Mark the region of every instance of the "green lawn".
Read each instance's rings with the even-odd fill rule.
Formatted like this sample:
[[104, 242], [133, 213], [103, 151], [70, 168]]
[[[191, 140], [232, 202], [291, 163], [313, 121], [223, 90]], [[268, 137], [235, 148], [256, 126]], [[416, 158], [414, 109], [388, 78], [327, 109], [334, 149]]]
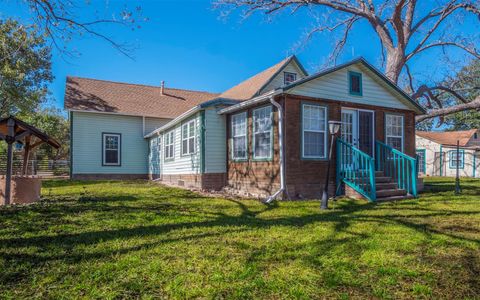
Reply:
[[453, 179], [436, 178], [426, 182], [434, 191], [423, 194], [420, 199], [374, 205], [363, 201], [339, 200], [332, 211], [319, 211], [319, 201], [283, 202], [273, 206], [266, 206], [256, 201], [206, 198], [189, 192], [145, 182], [85, 182], [49, 181], [44, 183], [44, 202], [27, 207], [0, 208], [0, 298], [290, 298], [458, 298], [480, 299], [480, 180], [463, 180], [463, 195], [453, 195]]

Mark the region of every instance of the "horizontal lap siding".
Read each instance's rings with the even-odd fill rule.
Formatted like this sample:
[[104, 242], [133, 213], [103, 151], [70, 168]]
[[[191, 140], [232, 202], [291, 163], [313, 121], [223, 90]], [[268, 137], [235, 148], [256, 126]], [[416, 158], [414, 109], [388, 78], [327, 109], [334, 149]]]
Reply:
[[262, 89], [261, 93], [264, 93], [273, 90], [282, 86], [284, 86], [284, 72], [296, 73], [297, 75], [297, 80], [304, 77], [303, 73], [297, 65], [292, 61], [280, 72], [278, 73], [266, 87]]
[[[288, 91], [290, 94], [301, 95], [316, 98], [329, 99], [349, 102], [391, 108], [410, 109], [384, 87], [372, 78], [366, 70], [363, 70], [355, 66], [343, 69], [337, 71], [306, 83], [300, 85]], [[362, 78], [363, 96], [355, 96], [349, 94], [349, 88], [348, 71], [358, 72], [362, 73]]]
[[[164, 160], [165, 138], [163, 141], [162, 157], [163, 161], [162, 175], [165, 174], [193, 174], [200, 173], [200, 155], [201, 151], [200, 146], [200, 118], [198, 113], [193, 118], [195, 121], [196, 133], [196, 137], [195, 141], [196, 145], [196, 152], [191, 155], [181, 156], [181, 125], [193, 119], [191, 118], [181, 123], [175, 125], [174, 129], [175, 133], [174, 160]], [[171, 130], [163, 132], [164, 136]]]
[[[142, 117], [126, 116], [107, 114], [77, 112], [73, 112], [73, 126], [72, 139], [73, 143], [72, 147], [73, 153], [73, 174], [148, 174], [148, 164], [147, 160], [148, 152], [148, 143], [143, 137], [143, 122]], [[102, 166], [102, 132], [115, 133], [121, 133], [121, 166]]]
[[227, 136], [226, 131], [226, 123], [224, 115], [218, 115], [215, 108], [205, 110], [205, 127], [206, 125], [205, 133], [205, 173], [226, 173], [226, 140]]
[[146, 135], [146, 134], [150, 133], [156, 129], [157, 129], [168, 123], [171, 119], [156, 118], [146, 117], [145, 120], [145, 130], [144, 134]]

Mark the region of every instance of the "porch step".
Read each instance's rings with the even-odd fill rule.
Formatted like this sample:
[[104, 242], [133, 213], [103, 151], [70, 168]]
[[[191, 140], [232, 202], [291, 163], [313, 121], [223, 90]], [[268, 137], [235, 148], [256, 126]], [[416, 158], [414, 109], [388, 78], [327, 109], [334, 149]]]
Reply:
[[385, 176], [383, 171], [375, 171], [375, 176], [378, 177], [384, 177]]
[[384, 183], [376, 183], [376, 190], [388, 190], [397, 189], [398, 187], [396, 183], [392, 182], [388, 182]]
[[378, 185], [378, 183], [390, 183], [391, 181], [391, 177], [381, 176], [377, 176], [375, 177], [375, 181]]
[[406, 190], [402, 189], [385, 189], [383, 190], [377, 190], [376, 193], [377, 199], [380, 198], [395, 196], [403, 196], [407, 195], [407, 194]]
[[377, 198], [376, 202], [388, 202], [402, 200], [409, 199], [413, 199], [414, 197], [412, 195], [408, 194], [407, 195], [401, 196], [393, 196], [387, 197]]

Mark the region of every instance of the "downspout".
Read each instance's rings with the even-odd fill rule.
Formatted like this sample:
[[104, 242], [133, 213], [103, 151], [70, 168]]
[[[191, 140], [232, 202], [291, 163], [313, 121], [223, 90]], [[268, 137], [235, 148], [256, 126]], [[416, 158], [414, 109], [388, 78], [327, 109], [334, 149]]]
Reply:
[[272, 195], [267, 198], [263, 202], [267, 204], [273, 201], [280, 195], [285, 192], [286, 188], [285, 184], [284, 161], [284, 136], [283, 132], [284, 128], [283, 126], [284, 120], [283, 108], [279, 103], [274, 100], [274, 96], [273, 95], [269, 97], [270, 103], [274, 105], [277, 108], [279, 121], [278, 127], [279, 129], [279, 143], [280, 177], [280, 189]]

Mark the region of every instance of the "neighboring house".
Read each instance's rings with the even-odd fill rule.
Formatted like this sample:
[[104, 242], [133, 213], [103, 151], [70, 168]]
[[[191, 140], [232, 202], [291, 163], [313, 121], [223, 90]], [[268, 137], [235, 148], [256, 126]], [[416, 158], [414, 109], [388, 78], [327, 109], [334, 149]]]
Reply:
[[[419, 173], [428, 176], [456, 176], [457, 164], [460, 176], [469, 177], [480, 177], [480, 132], [476, 129], [465, 131], [435, 132], [416, 131], [416, 143], [419, 169]], [[458, 158], [457, 155], [457, 140], [459, 144]]]
[[[147, 177], [175, 185], [208, 189], [220, 189], [226, 187], [244, 193], [258, 196], [285, 195], [290, 198], [319, 198], [324, 187], [328, 160], [329, 144], [328, 122], [333, 120], [342, 122], [341, 134], [334, 151], [329, 183], [344, 188], [346, 193], [359, 194], [371, 200], [391, 196], [416, 195], [415, 116], [426, 112], [381, 73], [361, 58], [309, 76], [296, 57], [292, 56], [220, 94], [215, 94], [117, 83], [69, 77], [67, 82], [66, 107], [70, 112], [72, 123], [72, 178], [116, 178]], [[341, 189], [329, 191], [343, 193]]]

